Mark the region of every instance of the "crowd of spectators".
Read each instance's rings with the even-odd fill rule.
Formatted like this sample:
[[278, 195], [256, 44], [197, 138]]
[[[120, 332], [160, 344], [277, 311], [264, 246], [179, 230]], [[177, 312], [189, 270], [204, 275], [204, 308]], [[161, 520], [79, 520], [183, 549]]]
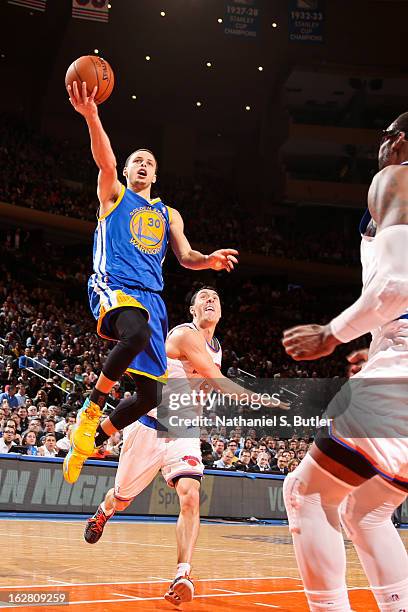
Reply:
[[[53, 255], [53, 269], [63, 269], [66, 275], [60, 280], [48, 275], [43, 258], [37, 257], [30, 236], [16, 244], [14, 229], [9, 240], [1, 240], [0, 253], [0, 447], [1, 452], [18, 451], [50, 457], [65, 455], [69, 446], [69, 433], [77, 412], [99, 375], [110, 344], [95, 334], [95, 323], [88, 310], [85, 282], [74, 274], [75, 263], [51, 244], [47, 248]], [[246, 384], [245, 371], [261, 379], [312, 378], [343, 375], [345, 371], [345, 350], [338, 350], [332, 357], [315, 363], [290, 361], [283, 350], [280, 339], [284, 328], [297, 323], [327, 320], [355, 297], [351, 291], [314, 292], [298, 286], [286, 286], [278, 282], [274, 287], [263, 279], [241, 279], [238, 290], [237, 278], [214, 273], [209, 281], [218, 286], [223, 302], [223, 314], [217, 333], [223, 347], [223, 373]], [[294, 468], [310, 440], [278, 440], [264, 432], [224, 431], [203, 432], [203, 452], [206, 465], [214, 468], [285, 472]], [[168, 279], [165, 299], [169, 308], [170, 326], [187, 319], [189, 298], [197, 285], [185, 272]], [[113, 387], [108, 403], [111, 408], [133, 391], [130, 381], [125, 377]], [[95, 453], [97, 458], [117, 458], [121, 447], [121, 435], [117, 434]]]
[[[296, 224], [302, 229], [295, 232], [293, 220], [273, 216], [270, 211], [256, 208], [239, 198], [230, 187], [218, 178], [199, 176], [191, 180], [160, 176], [158, 194], [170, 205], [180, 210], [184, 217], [187, 233], [193, 242], [218, 247], [222, 245], [232, 246], [246, 252], [285, 258], [348, 264], [355, 264], [358, 260], [358, 236], [356, 232], [353, 239], [343, 234], [342, 226], [332, 222], [331, 217], [327, 215], [325, 232], [316, 231], [313, 220]], [[95, 187], [97, 169], [92, 159], [89, 147], [79, 148], [66, 142], [56, 142], [43, 138], [15, 119], [0, 118], [1, 133], [0, 140], [0, 201], [85, 220], [95, 221], [98, 206]]]

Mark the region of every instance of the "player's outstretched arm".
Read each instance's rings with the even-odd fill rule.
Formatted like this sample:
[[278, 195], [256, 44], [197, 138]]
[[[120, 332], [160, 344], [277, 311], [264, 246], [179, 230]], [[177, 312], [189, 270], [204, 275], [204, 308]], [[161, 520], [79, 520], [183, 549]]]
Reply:
[[[206, 349], [205, 343], [195, 331], [189, 328], [181, 328], [173, 332], [166, 341], [166, 350], [168, 355], [177, 355], [189, 361], [193, 367], [202, 378], [208, 381], [211, 387], [223, 394], [228, 394], [238, 401], [244, 401], [250, 404], [251, 391], [237, 384], [222, 374], [217, 366], [211, 358]], [[290, 408], [288, 404], [280, 401], [276, 398], [265, 398], [261, 403], [266, 407], [278, 408], [286, 410]]]
[[184, 232], [184, 222], [178, 210], [172, 209], [173, 214], [170, 226], [170, 244], [180, 264], [184, 267], [195, 270], [211, 269], [219, 271], [224, 269], [229, 272], [234, 269], [234, 264], [238, 263], [237, 257], [238, 251], [234, 249], [222, 249], [215, 251], [209, 255], [205, 255], [198, 251], [193, 250]]
[[89, 97], [87, 94], [87, 89], [85, 81], [79, 86], [75, 80], [72, 86], [67, 87], [70, 102], [76, 111], [82, 115], [86, 121], [90, 135], [92, 155], [99, 169], [98, 184], [97, 194], [101, 204], [100, 214], [104, 214], [108, 210], [120, 194], [121, 185], [117, 177], [116, 160], [108, 137], [103, 127], [98, 113], [98, 109], [94, 99], [97, 92], [96, 86]]
[[312, 325], [300, 326], [284, 331], [283, 342], [286, 352], [296, 360], [312, 360], [331, 354], [338, 344], [351, 341], [397, 318], [408, 310], [408, 258], [404, 256], [408, 239], [408, 173], [406, 167], [391, 165], [382, 170], [374, 179], [369, 192], [368, 202], [370, 212], [377, 225], [376, 245], [377, 269], [358, 300], [326, 326]]

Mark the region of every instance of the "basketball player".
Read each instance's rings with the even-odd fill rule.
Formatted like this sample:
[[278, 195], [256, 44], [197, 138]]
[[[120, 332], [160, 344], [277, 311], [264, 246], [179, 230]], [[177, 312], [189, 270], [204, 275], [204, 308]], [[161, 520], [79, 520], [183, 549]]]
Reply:
[[[406, 382], [408, 375], [408, 254], [408, 113], [403, 113], [384, 131], [379, 151], [379, 172], [374, 178], [368, 194], [368, 208], [361, 225], [362, 241], [363, 289], [360, 299], [327, 325], [303, 325], [285, 331], [283, 341], [286, 351], [296, 360], [312, 360], [331, 354], [338, 344], [350, 341], [370, 331], [372, 338], [367, 361], [363, 352], [351, 357], [353, 379], [348, 389], [348, 409], [336, 417], [326, 437], [320, 431], [310, 452], [284, 483], [284, 496], [299, 569], [303, 579], [310, 610], [321, 612], [325, 610], [347, 612], [350, 608], [345, 579], [346, 559], [340, 524], [353, 542], [381, 612], [403, 612], [408, 610], [408, 557], [403, 544], [391, 521], [392, 512], [405, 500], [408, 490], [408, 451]], [[370, 437], [370, 423], [384, 423], [384, 436]], [[354, 430], [349, 437], [339, 433], [346, 424]]]
[[[165, 348], [167, 329], [167, 313], [159, 292], [163, 289], [162, 266], [169, 242], [182, 267], [197, 270], [210, 269], [231, 271], [237, 261], [237, 250], [222, 249], [206, 255], [192, 249], [184, 233], [182, 218], [178, 211], [167, 206], [158, 198], [151, 200], [151, 188], [157, 177], [157, 160], [148, 149], [138, 149], [128, 157], [123, 172], [127, 182], [127, 188], [118, 180], [115, 157], [98, 115], [98, 110], [94, 100], [97, 88], [88, 96], [85, 82], [80, 91], [76, 82], [68, 90], [71, 104], [85, 119], [89, 130], [92, 153], [99, 170], [97, 191], [100, 204], [98, 224], [94, 241], [94, 272], [89, 281], [89, 299], [99, 335], [118, 342], [107, 357], [95, 387], [79, 412], [71, 438], [71, 447], [64, 461], [64, 477], [70, 484], [77, 480], [85, 460], [93, 453], [95, 445], [99, 446], [115, 432], [122, 429], [159, 404], [162, 384], [165, 380], [167, 367]], [[106, 399], [113, 385], [127, 369], [131, 372], [137, 387], [137, 396], [122, 400], [110, 416], [98, 425]]]
[[[132, 501], [153, 479], [160, 468], [168, 485], [175, 487], [180, 503], [180, 513], [176, 529], [178, 560], [176, 576], [164, 598], [175, 604], [193, 600], [194, 586], [189, 577], [192, 555], [199, 531], [199, 489], [204, 467], [201, 458], [199, 434], [194, 438], [165, 439], [157, 436], [157, 410], [152, 410], [124, 430], [124, 442], [115, 482], [115, 488], [108, 491], [104, 501], [93, 517], [88, 520], [85, 531], [85, 540], [90, 543], [98, 542], [106, 523], [116, 510], [124, 510]], [[221, 316], [221, 306], [217, 291], [210, 287], [203, 287], [192, 295], [190, 309], [194, 320], [171, 329], [166, 341], [169, 375], [172, 394], [177, 389], [181, 393], [188, 382], [189, 391], [202, 389], [202, 384], [206, 379], [211, 387], [225, 393], [236, 393], [238, 397], [248, 397], [248, 391], [223, 376], [220, 371], [222, 354], [220, 345], [214, 334], [216, 326]], [[266, 403], [266, 405], [287, 409], [287, 404], [275, 405]]]

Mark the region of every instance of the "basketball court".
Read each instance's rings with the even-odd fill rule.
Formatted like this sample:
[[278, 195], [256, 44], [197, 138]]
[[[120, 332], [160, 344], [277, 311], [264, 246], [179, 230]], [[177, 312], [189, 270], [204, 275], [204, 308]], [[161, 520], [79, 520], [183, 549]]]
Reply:
[[[177, 609], [163, 599], [163, 594], [174, 575], [175, 563], [175, 524], [156, 522], [110, 522], [101, 540], [96, 545], [89, 545], [83, 539], [83, 520], [0, 520], [0, 533], [3, 553], [0, 563], [1, 582], [0, 593], [1, 608], [18, 608], [22, 610], [45, 610], [49, 612], [61, 610], [61, 604], [54, 605], [10, 603], [10, 595], [22, 595], [34, 592], [69, 594], [69, 607], [86, 612], [161, 611]], [[233, 609], [245, 611], [266, 609], [293, 612], [307, 610], [306, 601], [298, 574], [290, 535], [286, 525], [257, 525], [218, 523], [207, 523], [202, 525], [193, 564], [193, 577], [196, 589], [195, 601], [179, 608], [187, 611], [208, 612]], [[378, 610], [352, 545], [347, 541], [347, 579], [354, 612], [369, 612]], [[408, 531], [401, 530], [401, 537], [408, 544]]]

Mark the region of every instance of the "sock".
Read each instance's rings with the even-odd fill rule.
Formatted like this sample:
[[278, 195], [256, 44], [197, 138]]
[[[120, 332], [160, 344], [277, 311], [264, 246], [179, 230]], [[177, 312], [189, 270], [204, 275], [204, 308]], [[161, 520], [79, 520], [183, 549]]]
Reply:
[[103, 501], [100, 506], [105, 515], [108, 517], [112, 516], [114, 514], [115, 510], [113, 509], [109, 511], [106, 508], [105, 501]]
[[100, 391], [98, 389], [94, 388], [91, 393], [90, 397], [90, 401], [96, 404], [102, 409], [104, 408], [108, 394]]
[[335, 612], [351, 612], [351, 609], [348, 596], [347, 588], [343, 588], [329, 591], [305, 591], [309, 606], [311, 612], [325, 612], [328, 610]]
[[191, 567], [189, 563], [179, 563], [177, 566], [176, 578], [187, 575], [189, 575], [191, 570]]
[[109, 439], [110, 436], [103, 430], [100, 424], [99, 424], [97, 428], [96, 434], [95, 437], [95, 447], [100, 447], [105, 441]]
[[382, 587], [371, 587], [379, 608], [383, 612], [408, 612], [408, 578], [396, 584]]

